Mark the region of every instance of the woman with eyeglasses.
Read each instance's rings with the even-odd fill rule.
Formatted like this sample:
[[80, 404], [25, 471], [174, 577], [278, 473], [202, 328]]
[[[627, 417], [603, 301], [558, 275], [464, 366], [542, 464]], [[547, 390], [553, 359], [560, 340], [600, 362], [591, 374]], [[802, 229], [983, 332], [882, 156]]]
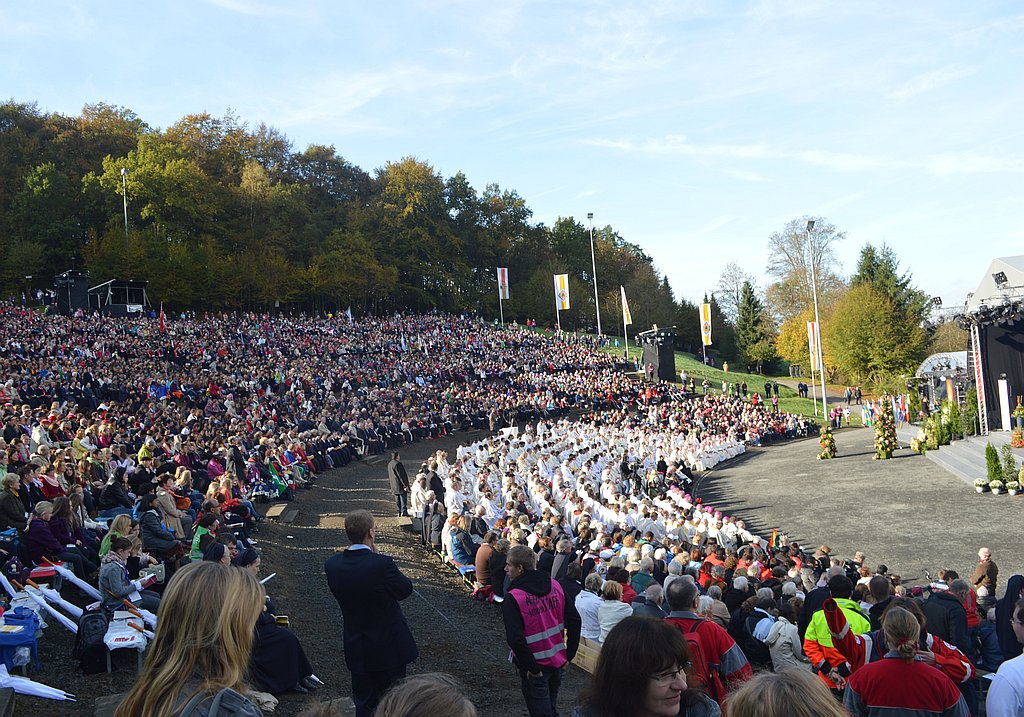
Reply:
[[581, 703], [573, 710], [573, 717], [721, 717], [719, 706], [699, 688], [691, 688], [688, 683], [689, 653], [685, 637], [679, 629], [662, 620], [645, 617], [627, 617], [614, 626], [604, 642], [592, 679], [581, 695]]

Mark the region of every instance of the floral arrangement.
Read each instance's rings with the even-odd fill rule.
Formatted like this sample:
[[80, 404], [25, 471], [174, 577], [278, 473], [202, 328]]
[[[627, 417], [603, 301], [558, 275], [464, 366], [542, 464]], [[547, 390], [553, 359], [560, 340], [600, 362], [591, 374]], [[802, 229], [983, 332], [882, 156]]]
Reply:
[[927, 437], [924, 431], [920, 431], [917, 436], [913, 437], [910, 443], [910, 449], [916, 453], [923, 454], [928, 450]]
[[1024, 418], [1024, 405], [1022, 405], [1022, 397], [1018, 395], [1017, 399], [1017, 403], [1011, 415], [1015, 418]]
[[1010, 441], [1010, 445], [1015, 448], [1024, 448], [1024, 431], [1019, 428], [1015, 428], [1012, 432]]
[[885, 394], [879, 400], [880, 410], [875, 420], [875, 438], [874, 445], [876, 453], [874, 458], [883, 460], [890, 459], [894, 451], [898, 449], [898, 445], [895, 422], [892, 407], [891, 396]]
[[819, 445], [822, 449], [817, 458], [820, 460], [834, 458], [837, 454], [837, 449], [833, 433], [830, 426], [825, 426], [822, 430]]

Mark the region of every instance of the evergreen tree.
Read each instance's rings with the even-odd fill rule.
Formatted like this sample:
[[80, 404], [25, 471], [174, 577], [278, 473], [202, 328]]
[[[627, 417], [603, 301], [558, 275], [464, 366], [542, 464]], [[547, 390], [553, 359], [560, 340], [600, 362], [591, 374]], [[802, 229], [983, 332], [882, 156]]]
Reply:
[[773, 343], [767, 327], [763, 304], [757, 296], [749, 280], [743, 282], [737, 311], [736, 328], [736, 339], [740, 360], [749, 366], [770, 360], [774, 355]]

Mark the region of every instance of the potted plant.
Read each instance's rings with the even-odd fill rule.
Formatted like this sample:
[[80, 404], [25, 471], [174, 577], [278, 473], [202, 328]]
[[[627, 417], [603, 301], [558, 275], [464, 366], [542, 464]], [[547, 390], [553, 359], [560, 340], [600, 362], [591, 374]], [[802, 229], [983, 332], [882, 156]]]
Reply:
[[1014, 420], [1016, 429], [1024, 429], [1024, 406], [1022, 406], [1022, 397], [1018, 395], [1016, 406], [1011, 414]]
[[979, 478], [974, 481], [976, 492], [980, 494], [986, 492], [988, 489], [989, 485], [987, 480], [983, 478]]
[[989, 487], [993, 495], [998, 495], [1002, 493], [1004, 487], [1004, 483], [1000, 480], [994, 480], [989, 483]]
[[1011, 496], [1015, 496], [1019, 491], [1020, 487], [1020, 483], [1015, 480], [1006, 483], [1006, 487], [1008, 492]]

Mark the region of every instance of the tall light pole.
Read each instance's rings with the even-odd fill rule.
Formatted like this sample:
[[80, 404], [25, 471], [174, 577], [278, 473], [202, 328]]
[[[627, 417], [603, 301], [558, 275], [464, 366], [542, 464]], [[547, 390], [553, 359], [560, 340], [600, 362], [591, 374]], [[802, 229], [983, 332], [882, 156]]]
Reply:
[[127, 200], [127, 192], [126, 181], [128, 173], [127, 168], [123, 167], [121, 169], [121, 173], [123, 188], [124, 223], [126, 235], [128, 234], [128, 223]]
[[587, 215], [590, 226], [590, 244], [592, 256], [592, 267], [595, 299], [595, 303], [597, 326], [598, 336], [602, 337], [601, 323], [596, 272], [596, 260], [593, 235], [593, 213], [589, 211]]
[[822, 398], [822, 415], [825, 419], [828, 415], [826, 390], [821, 339], [822, 333], [820, 323], [816, 287], [816, 280], [815, 259], [811, 233], [815, 225], [815, 220], [808, 220], [806, 227], [811, 274], [813, 304], [815, 317], [817, 361], [821, 380]]

